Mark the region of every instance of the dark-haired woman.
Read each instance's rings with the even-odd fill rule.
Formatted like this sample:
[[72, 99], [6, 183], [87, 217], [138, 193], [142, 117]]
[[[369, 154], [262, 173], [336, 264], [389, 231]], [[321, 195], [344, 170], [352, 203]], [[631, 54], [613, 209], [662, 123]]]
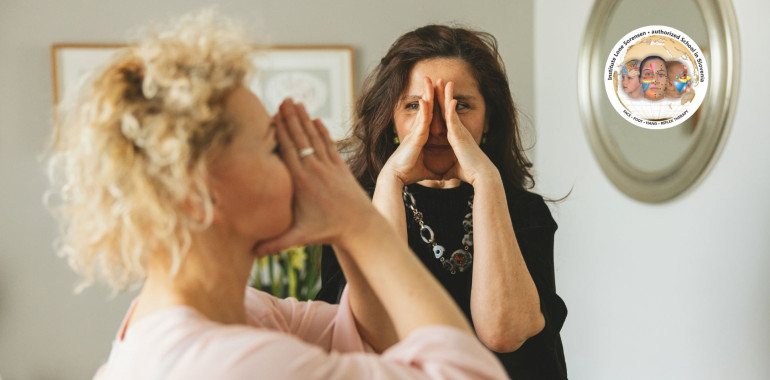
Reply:
[[[439, 25], [429, 25], [407, 33], [398, 39], [365, 82], [363, 94], [358, 101], [352, 141], [355, 149], [348, 162], [359, 182], [370, 191], [375, 205], [408, 243], [424, 264], [450, 293], [472, 323], [480, 340], [496, 353], [513, 379], [566, 379], [566, 366], [559, 332], [566, 317], [566, 306], [554, 290], [553, 244], [556, 225], [542, 197], [528, 191], [534, 184], [529, 170], [531, 166], [522, 149], [516, 111], [494, 37], [487, 33]], [[336, 302], [346, 281], [331, 249], [327, 247], [323, 256], [322, 271], [323, 285], [318, 299]], [[374, 348], [384, 349], [394, 342], [381, 336]], [[385, 317], [381, 331], [391, 330]], [[380, 302], [371, 300], [351, 300], [362, 304]]]

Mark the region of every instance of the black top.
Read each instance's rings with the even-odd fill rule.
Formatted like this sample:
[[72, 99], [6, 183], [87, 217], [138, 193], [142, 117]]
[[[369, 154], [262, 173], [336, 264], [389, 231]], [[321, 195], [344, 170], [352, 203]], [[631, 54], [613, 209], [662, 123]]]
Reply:
[[[555, 291], [553, 252], [554, 235], [557, 226], [541, 196], [521, 190], [506, 190], [506, 196], [515, 234], [524, 259], [539, 293], [541, 309], [546, 321], [543, 331], [528, 340], [516, 351], [497, 355], [512, 379], [566, 379], [566, 365], [559, 333], [567, 315], [566, 305]], [[474, 189], [470, 184], [462, 183], [460, 187], [449, 189], [430, 188], [415, 184], [407, 186], [416, 200], [416, 208], [423, 213], [423, 221], [435, 232], [435, 241], [446, 248], [445, 258], [460, 247], [464, 232], [462, 222], [469, 209], [467, 203]], [[418, 224], [413, 220], [411, 210], [405, 207], [409, 245], [427, 267], [448, 291], [471, 323], [470, 301], [472, 270], [453, 274], [442, 268], [441, 263], [434, 257], [431, 246], [420, 238]], [[337, 304], [346, 281], [331, 247], [325, 245], [322, 260], [322, 287], [316, 299]]]

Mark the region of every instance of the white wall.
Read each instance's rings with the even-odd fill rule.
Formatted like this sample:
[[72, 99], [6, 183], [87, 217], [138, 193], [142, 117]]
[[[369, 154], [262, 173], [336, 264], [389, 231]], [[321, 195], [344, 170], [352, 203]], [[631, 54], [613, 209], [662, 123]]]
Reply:
[[[56, 258], [51, 248], [55, 228], [52, 220], [40, 204], [46, 183], [38, 158], [50, 129], [52, 98], [50, 44], [58, 42], [96, 43], [101, 42], [125, 42], [126, 30], [152, 19], [160, 19], [192, 10], [207, 3], [201, 0], [70, 1], [2, 0], [0, 4], [0, 156], [0, 343], [0, 375], [4, 379], [81, 379], [90, 377], [99, 364], [105, 360], [114, 334], [131, 297], [124, 295], [110, 302], [103, 287], [91, 288], [78, 297], [71, 294], [76, 279], [63, 260]], [[221, 12], [249, 21], [254, 20], [270, 33], [270, 42], [277, 44], [349, 44], [355, 48], [357, 85], [375, 64], [395, 38], [406, 31], [430, 22], [458, 21], [490, 32], [498, 37], [517, 101], [525, 113], [533, 111], [533, 0], [490, 1], [481, 6], [465, 2], [428, 1], [296, 0], [221, 1]]]
[[580, 121], [574, 65], [593, 1], [579, 0], [567, 2], [539, 1], [535, 3], [535, 95], [538, 144], [536, 160], [540, 190], [549, 196], [562, 196], [574, 185], [574, 190], [568, 200], [555, 208], [557, 222], [556, 261], [557, 288], [570, 309], [562, 335], [571, 379], [769, 379], [770, 375], [770, 245], [770, 133], [767, 120], [768, 95], [764, 85], [758, 85], [757, 69], [770, 60], [768, 47], [770, 4], [765, 0], [734, 0], [741, 36], [743, 74], [736, 117], [727, 145], [711, 173], [695, 190], [675, 201], [659, 205], [642, 204], [620, 193], [605, 177], [592, 153]]
[[[703, 183], [683, 198], [661, 205], [646, 205], [627, 198], [608, 182], [594, 159], [580, 123], [574, 65], [592, 1], [502, 1], [470, 6], [466, 2], [424, 1], [225, 1], [222, 12], [249, 20], [260, 20], [276, 44], [351, 44], [356, 50], [357, 85], [397, 35], [420, 24], [457, 20], [490, 31], [498, 37], [518, 104], [537, 121], [539, 139], [535, 158], [541, 192], [558, 197], [574, 186], [572, 196], [553, 210], [560, 225], [556, 243], [557, 287], [571, 311], [562, 332], [571, 379], [762, 379], [770, 377], [770, 281], [764, 273], [770, 263], [770, 150], [763, 149], [770, 136], [763, 110], [767, 107], [766, 91], [751, 78], [770, 59], [765, 40], [770, 34], [766, 19], [770, 6], [765, 0], [735, 0], [743, 47], [743, 80], [734, 126], [722, 156]], [[204, 1], [41, 1], [3, 0], [0, 4], [0, 260], [0, 375], [5, 379], [77, 379], [89, 377], [105, 356], [130, 295], [109, 302], [103, 288], [91, 288], [78, 297], [71, 294], [76, 279], [50, 249], [55, 225], [39, 203], [46, 184], [37, 157], [49, 132], [51, 103], [50, 44], [57, 42], [123, 42], [126, 30], [143, 22], [194, 9]], [[293, 16], [303, 6], [307, 12]]]

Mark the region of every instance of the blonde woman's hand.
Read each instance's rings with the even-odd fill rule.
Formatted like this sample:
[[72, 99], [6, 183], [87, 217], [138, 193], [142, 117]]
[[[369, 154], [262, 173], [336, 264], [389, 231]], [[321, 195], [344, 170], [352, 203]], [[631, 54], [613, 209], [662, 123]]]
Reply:
[[403, 138], [395, 151], [386, 162], [379, 176], [388, 175], [396, 178], [404, 185], [414, 183], [426, 179], [440, 179], [440, 176], [430, 171], [424, 166], [423, 157], [423, 149], [428, 139], [431, 121], [433, 116], [434, 98], [434, 89], [431, 81], [427, 76], [424, 80], [423, 98], [419, 99], [419, 109], [409, 133]]
[[337, 151], [333, 140], [319, 119], [311, 120], [304, 107], [287, 99], [281, 105], [274, 119], [281, 155], [289, 170], [292, 179], [294, 195], [293, 200], [293, 225], [281, 235], [260, 243], [256, 251], [261, 254], [275, 253], [282, 249], [293, 246], [317, 243], [338, 244], [343, 237], [353, 233], [359, 224], [363, 224], [374, 215], [378, 215], [365, 192], [360, 186]]
[[472, 185], [480, 178], [487, 175], [493, 175], [498, 173], [497, 169], [475, 140], [473, 136], [462, 123], [456, 111], [457, 101], [454, 97], [454, 82], [445, 83], [442, 79], [438, 79], [437, 84], [439, 96], [438, 100], [447, 128], [447, 139], [457, 159], [456, 163], [444, 174], [443, 179], [457, 178]]

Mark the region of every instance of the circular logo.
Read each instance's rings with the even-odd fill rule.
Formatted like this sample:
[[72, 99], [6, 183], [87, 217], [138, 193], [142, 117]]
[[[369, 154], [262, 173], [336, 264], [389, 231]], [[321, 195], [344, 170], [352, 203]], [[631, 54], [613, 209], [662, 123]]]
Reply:
[[649, 129], [666, 129], [682, 123], [695, 113], [703, 101], [708, 85], [708, 70], [703, 53], [692, 39], [679, 30], [667, 26], [654, 25], [639, 28], [627, 34], [615, 45], [610, 53], [605, 66], [605, 88], [611, 104], [622, 117], [637, 126]]

